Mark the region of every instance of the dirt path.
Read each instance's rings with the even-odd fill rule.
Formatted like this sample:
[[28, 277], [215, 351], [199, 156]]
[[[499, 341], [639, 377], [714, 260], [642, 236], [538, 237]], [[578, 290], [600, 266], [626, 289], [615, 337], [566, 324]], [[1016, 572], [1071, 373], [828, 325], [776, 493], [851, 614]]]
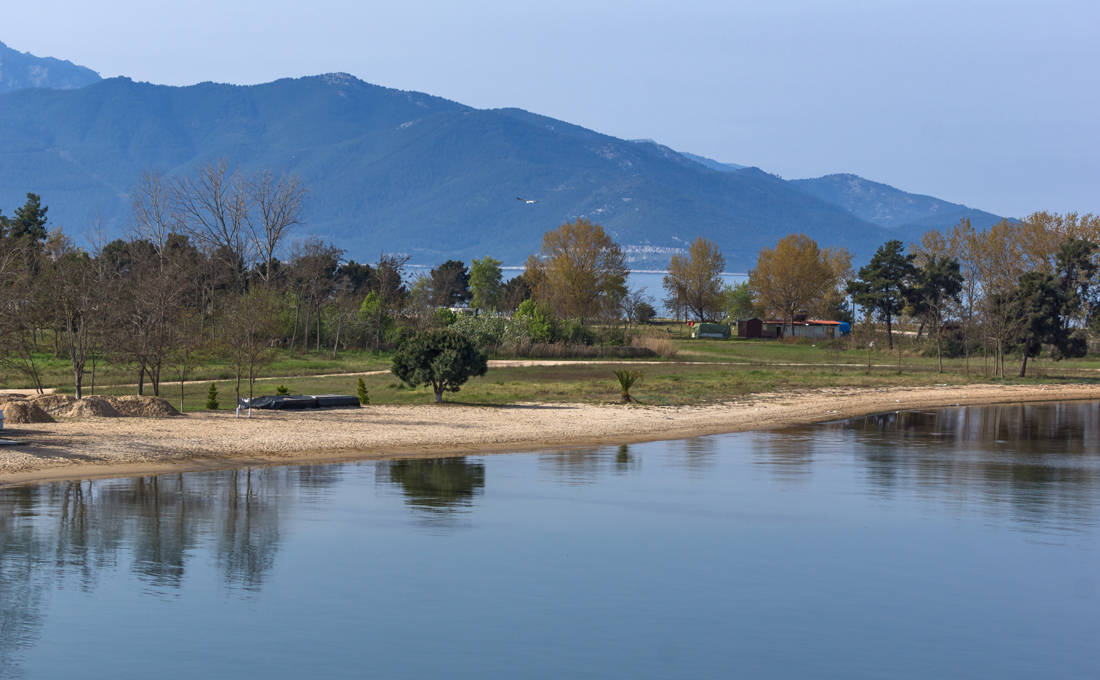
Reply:
[[567, 404], [372, 406], [354, 410], [314, 412], [267, 412], [250, 419], [236, 419], [229, 412], [201, 413], [166, 419], [116, 418], [78, 420], [10, 427], [3, 435], [21, 443], [0, 449], [0, 486], [63, 479], [134, 475], [165, 471], [221, 468], [247, 465], [421, 456], [461, 455], [680, 438], [706, 434], [771, 428], [905, 408], [929, 408], [967, 404], [1100, 399], [1100, 385], [1005, 386], [975, 385], [880, 389], [833, 388], [748, 396], [738, 401], [705, 406], [675, 407]]

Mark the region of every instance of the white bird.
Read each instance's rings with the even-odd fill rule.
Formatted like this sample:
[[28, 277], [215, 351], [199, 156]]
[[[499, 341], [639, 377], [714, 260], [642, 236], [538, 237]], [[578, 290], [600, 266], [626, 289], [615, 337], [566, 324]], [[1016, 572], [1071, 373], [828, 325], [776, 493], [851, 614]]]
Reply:
[[523, 202], [527, 205], [535, 204], [538, 201], [534, 199], [528, 199], [521, 197], [517, 197], [517, 200], [519, 200]]

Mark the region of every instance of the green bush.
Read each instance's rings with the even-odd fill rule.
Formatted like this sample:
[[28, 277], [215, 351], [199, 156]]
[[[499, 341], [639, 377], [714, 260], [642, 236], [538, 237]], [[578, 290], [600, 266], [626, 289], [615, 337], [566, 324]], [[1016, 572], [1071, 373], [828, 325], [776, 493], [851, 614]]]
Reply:
[[612, 326], [604, 329], [601, 335], [601, 343], [607, 345], [619, 347], [629, 344], [628, 334], [625, 328], [621, 326]]
[[362, 377], [358, 377], [357, 380], [357, 388], [356, 392], [360, 405], [369, 405], [369, 395], [368, 390]]
[[596, 340], [595, 334], [578, 319], [566, 319], [560, 326], [557, 339], [566, 344], [572, 344], [587, 345], [594, 344]]
[[457, 316], [454, 312], [446, 308], [437, 308], [434, 314], [434, 324], [438, 327], [448, 327], [455, 323]]
[[552, 317], [532, 300], [528, 299], [521, 303], [514, 316], [514, 320], [522, 326], [531, 340], [538, 343], [546, 343], [553, 342], [556, 334]]
[[487, 369], [487, 357], [477, 347], [471, 339], [451, 329], [440, 329], [418, 333], [405, 341], [393, 356], [392, 373], [412, 388], [423, 384], [431, 386], [437, 403], [442, 401], [444, 391], [457, 392], [470, 377], [484, 375]]
[[279, 395], [290, 395], [290, 389], [285, 385], [280, 384], [276, 389], [276, 393]]

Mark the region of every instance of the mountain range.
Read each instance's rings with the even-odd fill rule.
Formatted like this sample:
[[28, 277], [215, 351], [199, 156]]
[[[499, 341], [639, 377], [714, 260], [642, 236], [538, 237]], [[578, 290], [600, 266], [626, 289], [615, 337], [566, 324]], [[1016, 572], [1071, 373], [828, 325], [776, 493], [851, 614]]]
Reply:
[[626, 250], [635, 267], [662, 266], [671, 254], [701, 234], [716, 242], [726, 255], [727, 269], [743, 271], [753, 264], [757, 251], [790, 232], [805, 232], [824, 245], [848, 247], [861, 260], [888, 238], [915, 239], [926, 228], [949, 227], [964, 215], [983, 228], [999, 217], [845, 174], [790, 182], [762, 170], [681, 153], [650, 140], [628, 141], [518, 109], [477, 109], [431, 95], [379, 87], [345, 74], [329, 74], [247, 86], [205, 83], [182, 88], [134, 82], [126, 78], [97, 79], [79, 88], [78, 71], [68, 75], [46, 62], [56, 79], [41, 79], [37, 86], [0, 94], [0, 206], [12, 210], [29, 190], [42, 195], [52, 222], [78, 234], [96, 225], [110, 236], [123, 233], [130, 211], [130, 190], [147, 169], [173, 175], [222, 158], [246, 170], [267, 169], [298, 174], [309, 188], [305, 219], [296, 236], [318, 235], [345, 249], [348, 257], [371, 260], [381, 251], [406, 253], [419, 263], [492, 255], [512, 265], [538, 249], [544, 231], [582, 216], [603, 225]]
[[28, 53], [15, 50], [0, 42], [0, 93], [29, 88], [69, 89], [82, 87], [101, 80], [99, 74], [88, 68], [54, 58], [41, 58]]

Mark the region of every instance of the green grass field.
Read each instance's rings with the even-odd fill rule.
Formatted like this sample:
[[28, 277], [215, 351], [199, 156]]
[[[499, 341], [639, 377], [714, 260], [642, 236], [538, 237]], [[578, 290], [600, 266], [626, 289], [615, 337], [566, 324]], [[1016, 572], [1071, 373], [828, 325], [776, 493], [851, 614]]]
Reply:
[[[667, 326], [657, 331], [670, 338], [677, 350], [676, 356], [644, 361], [633, 367], [645, 377], [631, 392], [641, 403], [667, 405], [714, 403], [740, 398], [753, 393], [826, 387], [872, 387], [978, 383], [1091, 382], [1100, 380], [1100, 359], [1092, 358], [1058, 362], [1042, 358], [1031, 363], [1027, 380], [995, 378], [990, 357], [971, 356], [968, 376], [964, 359], [944, 360], [944, 373], [939, 373], [935, 356], [926, 356], [902, 339], [900, 352], [845, 347], [843, 343], [779, 342], [772, 340], [693, 340], [679, 327]], [[486, 376], [472, 379], [458, 392], [444, 397], [451, 402], [497, 405], [518, 402], [615, 402], [620, 396], [611, 364], [587, 359], [571, 365], [491, 368]], [[329, 393], [356, 394], [356, 376], [324, 376], [330, 374], [389, 370], [391, 357], [367, 352], [344, 352], [334, 359], [330, 353], [283, 353], [265, 368], [254, 392], [258, 395], [274, 393], [277, 386], [284, 385], [293, 393]], [[236, 406], [232, 366], [224, 361], [208, 361], [192, 372], [182, 392], [186, 411], [204, 408], [209, 382], [216, 382], [222, 409]], [[431, 403], [433, 397], [427, 388], [409, 389], [389, 374], [364, 376], [373, 404]], [[96, 393], [134, 394], [135, 366], [105, 363], [97, 367]], [[44, 384], [71, 393], [71, 375], [68, 361], [42, 356]], [[166, 375], [160, 393], [178, 407], [180, 396], [179, 384]], [[8, 369], [0, 369], [0, 387], [26, 388], [26, 381]], [[1005, 364], [1008, 376], [1016, 374], [1018, 359]], [[85, 389], [90, 389], [90, 375], [85, 376]], [[242, 384], [242, 395], [247, 396], [247, 384]], [[146, 394], [153, 392], [147, 382]]]

